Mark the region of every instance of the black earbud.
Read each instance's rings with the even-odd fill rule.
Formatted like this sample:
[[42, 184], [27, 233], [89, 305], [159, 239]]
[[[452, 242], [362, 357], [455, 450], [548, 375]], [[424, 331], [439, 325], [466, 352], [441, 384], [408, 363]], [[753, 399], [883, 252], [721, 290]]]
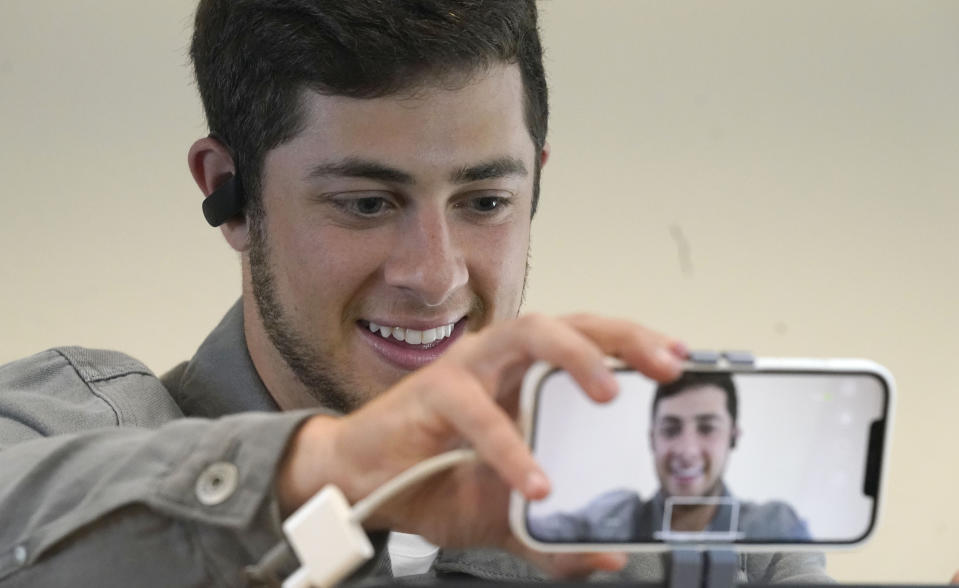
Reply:
[[730, 449], [734, 449], [736, 446], [737, 441], [737, 437], [736, 435], [732, 435], [730, 441]]
[[218, 227], [232, 217], [243, 214], [245, 199], [242, 189], [235, 175], [231, 175], [228, 179], [203, 200], [202, 209], [207, 222], [214, 227]]

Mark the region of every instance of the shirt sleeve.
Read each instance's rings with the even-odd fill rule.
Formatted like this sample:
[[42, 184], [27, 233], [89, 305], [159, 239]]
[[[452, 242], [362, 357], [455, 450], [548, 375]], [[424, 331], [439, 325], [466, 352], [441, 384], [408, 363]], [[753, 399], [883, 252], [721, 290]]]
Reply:
[[137, 361], [117, 353], [68, 350], [51, 350], [0, 368], [0, 526], [0, 583], [4, 586], [76, 585], [121, 586], [233, 586], [245, 584], [242, 572], [282, 538], [273, 477], [289, 440], [300, 424], [315, 412], [247, 413], [211, 420], [183, 418], [158, 379]]

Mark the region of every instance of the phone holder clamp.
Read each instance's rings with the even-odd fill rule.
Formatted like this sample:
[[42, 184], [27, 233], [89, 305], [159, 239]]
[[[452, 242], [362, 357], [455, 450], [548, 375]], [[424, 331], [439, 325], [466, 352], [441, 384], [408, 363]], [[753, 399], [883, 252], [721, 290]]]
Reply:
[[693, 549], [673, 549], [670, 555], [669, 588], [733, 588], [735, 584], [736, 572], [738, 568], [738, 555], [732, 549], [711, 549], [704, 551]]
[[693, 350], [688, 353], [687, 359], [690, 363], [703, 365], [716, 366], [720, 366], [723, 364], [736, 367], [750, 367], [755, 365], [755, 357], [751, 352], [738, 350], [732, 351]]

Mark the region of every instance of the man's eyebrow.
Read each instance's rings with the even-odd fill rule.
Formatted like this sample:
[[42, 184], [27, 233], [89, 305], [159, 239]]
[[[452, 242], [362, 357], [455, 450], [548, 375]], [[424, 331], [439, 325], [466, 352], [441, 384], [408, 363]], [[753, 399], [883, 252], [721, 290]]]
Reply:
[[414, 179], [412, 175], [403, 171], [375, 161], [352, 157], [348, 157], [338, 161], [319, 164], [313, 167], [307, 175], [307, 179], [312, 179], [326, 177], [336, 177], [363, 178], [401, 184], [414, 184]]
[[701, 414], [695, 415], [695, 419], [697, 422], [710, 421], [720, 420], [720, 415], [713, 413], [707, 413], [705, 414]]
[[450, 178], [453, 183], [460, 184], [490, 179], [495, 179], [513, 175], [525, 176], [529, 173], [523, 161], [513, 157], [506, 156], [475, 165], [463, 167], [453, 173]]

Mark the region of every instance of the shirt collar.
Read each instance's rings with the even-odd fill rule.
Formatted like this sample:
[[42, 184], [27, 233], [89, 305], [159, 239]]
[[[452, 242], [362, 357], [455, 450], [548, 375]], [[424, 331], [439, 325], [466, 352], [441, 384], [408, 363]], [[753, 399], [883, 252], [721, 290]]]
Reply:
[[193, 358], [185, 364], [181, 373], [168, 388], [185, 415], [208, 418], [212, 418], [247, 411], [278, 411], [278, 407], [260, 378], [250, 357], [244, 334], [243, 307], [241, 298], [229, 310], [220, 322], [201, 344]]

